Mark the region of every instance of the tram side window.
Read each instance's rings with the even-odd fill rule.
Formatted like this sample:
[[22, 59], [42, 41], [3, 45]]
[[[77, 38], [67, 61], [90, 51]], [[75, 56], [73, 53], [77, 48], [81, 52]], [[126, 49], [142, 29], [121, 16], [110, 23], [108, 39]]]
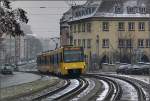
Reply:
[[49, 56], [47, 56], [47, 63], [48, 65], [50, 61], [49, 60]]
[[54, 55], [52, 55], [51, 58], [51, 63], [54, 64]]
[[58, 55], [58, 65], [60, 63], [60, 59], [61, 59], [60, 53], [56, 54]]
[[42, 64], [42, 60], [40, 56], [39, 61], [40, 66]]
[[42, 56], [41, 58], [41, 64], [43, 65], [44, 64], [44, 60]]
[[51, 64], [51, 56], [48, 57], [49, 61], [49, 64]]
[[62, 53], [58, 53], [58, 61], [59, 63], [62, 62]]
[[60, 54], [60, 62], [64, 61], [63, 60], [62, 51]]
[[52, 64], [52, 54], [50, 57], [50, 64]]
[[42, 66], [42, 57], [40, 57], [40, 63]]
[[55, 54], [54, 57], [54, 64], [57, 64], [57, 54]]
[[45, 56], [45, 63], [46, 65], [48, 61], [47, 60], [47, 56]]
[[39, 63], [39, 59], [37, 57], [36, 62], [37, 63]]
[[47, 58], [47, 64], [49, 64], [49, 56], [47, 56], [46, 60]]
[[45, 62], [46, 59], [44, 55], [43, 60], [43, 64], [46, 64], [46, 60]]
[[56, 54], [57, 57], [56, 62], [58, 65], [59, 63], [59, 54]]
[[44, 58], [44, 64], [47, 64], [46, 57], [45, 55]]
[[45, 63], [45, 55], [42, 60], [43, 60], [43, 66]]
[[39, 57], [38, 60], [38, 64], [41, 64], [41, 57]]

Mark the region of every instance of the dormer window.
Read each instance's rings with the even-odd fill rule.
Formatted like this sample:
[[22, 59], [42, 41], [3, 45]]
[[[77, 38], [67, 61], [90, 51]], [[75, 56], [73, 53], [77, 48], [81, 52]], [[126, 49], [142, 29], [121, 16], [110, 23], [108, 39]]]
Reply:
[[145, 14], [147, 10], [145, 7], [140, 7], [139, 10], [140, 13]]
[[115, 9], [115, 13], [119, 14], [122, 13], [122, 8], [118, 6], [116, 6]]
[[91, 10], [92, 9], [88, 8], [88, 14], [91, 14]]
[[86, 9], [86, 16], [88, 13], [88, 9]]
[[79, 11], [79, 16], [81, 16], [81, 11]]
[[85, 11], [83, 9], [82, 11], [82, 15], [84, 16], [85, 15]]
[[75, 12], [75, 17], [78, 17], [78, 12]]
[[135, 14], [136, 12], [136, 7], [127, 7], [127, 10], [128, 14]]
[[96, 11], [95, 10], [95, 7], [92, 7], [92, 12]]

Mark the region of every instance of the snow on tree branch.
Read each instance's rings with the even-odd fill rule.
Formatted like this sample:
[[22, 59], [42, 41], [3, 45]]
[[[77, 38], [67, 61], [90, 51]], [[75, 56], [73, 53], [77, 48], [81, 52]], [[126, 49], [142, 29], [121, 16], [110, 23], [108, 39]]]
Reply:
[[0, 37], [4, 34], [14, 36], [12, 37], [19, 36], [25, 35], [24, 34], [22, 30], [21, 30], [19, 22], [20, 24], [20, 22], [27, 23], [28, 23], [28, 19], [26, 15], [28, 13], [26, 12], [21, 8], [20, 8], [13, 10], [12, 9], [10, 6], [10, 2], [7, 0], [2, 0], [4, 1], [0, 1]]

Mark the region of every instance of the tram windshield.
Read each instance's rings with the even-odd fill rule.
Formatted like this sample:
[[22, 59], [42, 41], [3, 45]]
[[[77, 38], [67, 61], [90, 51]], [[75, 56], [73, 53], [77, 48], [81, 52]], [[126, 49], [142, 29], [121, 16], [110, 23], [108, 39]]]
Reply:
[[65, 50], [64, 53], [64, 62], [76, 62], [83, 61], [84, 60], [83, 53], [81, 50]]

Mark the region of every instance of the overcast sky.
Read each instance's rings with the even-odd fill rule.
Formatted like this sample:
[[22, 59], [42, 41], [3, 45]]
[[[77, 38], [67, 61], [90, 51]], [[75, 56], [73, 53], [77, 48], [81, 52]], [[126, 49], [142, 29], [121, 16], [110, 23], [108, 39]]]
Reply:
[[61, 18], [63, 13], [67, 11], [69, 8], [69, 7], [65, 1], [15, 1], [11, 3], [12, 7], [15, 8], [22, 8], [27, 11], [28, 14], [27, 15], [29, 19], [29, 21], [28, 25], [32, 25], [31, 26], [33, 33], [37, 35], [37, 37], [52, 37], [59, 36], [60, 29], [59, 24], [60, 18]]

